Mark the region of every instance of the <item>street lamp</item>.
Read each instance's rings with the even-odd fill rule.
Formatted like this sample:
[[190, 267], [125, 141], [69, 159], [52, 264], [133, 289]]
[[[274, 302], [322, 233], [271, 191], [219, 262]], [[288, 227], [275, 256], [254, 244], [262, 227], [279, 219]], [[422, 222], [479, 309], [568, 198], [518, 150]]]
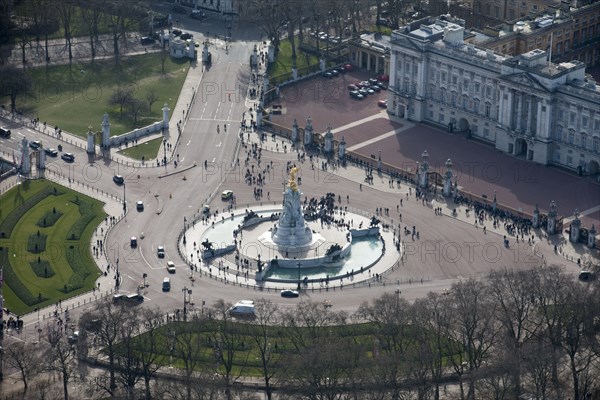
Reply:
[[[185, 285], [184, 288], [182, 290], [184, 297], [183, 303], [183, 307], [184, 321], [187, 321], [187, 305], [190, 301], [191, 293], [192, 295], [192, 290], [187, 288]], [[188, 297], [186, 298], [186, 293]]]
[[297, 265], [298, 265], [298, 279], [297, 290], [299, 291], [301, 288], [301, 262], [299, 261]]
[[166, 150], [167, 142], [166, 137], [163, 141], [163, 146], [164, 154], [163, 161], [165, 168], [165, 174], [167, 171], [167, 163]]
[[115, 285], [118, 289], [119, 285], [119, 258], [117, 258], [116, 261], [116, 270], [115, 281], [116, 279]]
[[125, 214], [127, 210], [126, 201], [126, 185], [124, 181], [123, 183], [123, 210], [124, 214]]

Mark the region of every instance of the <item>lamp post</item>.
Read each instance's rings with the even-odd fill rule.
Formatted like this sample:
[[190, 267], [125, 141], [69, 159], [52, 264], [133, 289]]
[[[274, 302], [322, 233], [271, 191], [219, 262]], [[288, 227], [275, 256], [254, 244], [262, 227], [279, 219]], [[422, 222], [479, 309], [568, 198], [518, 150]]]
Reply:
[[119, 285], [119, 258], [117, 258], [116, 261], [116, 266], [115, 285], [118, 289]]
[[165, 174], [167, 171], [167, 163], [166, 150], [167, 142], [166, 137], [163, 141], [163, 146], [164, 154], [163, 161], [165, 168]]
[[299, 291], [301, 288], [301, 262], [299, 261], [297, 265], [298, 265], [298, 279], [297, 290]]
[[124, 181], [123, 184], [123, 209], [124, 215], [127, 211], [126, 200], [126, 185]]
[[[192, 290], [187, 288], [185, 285], [184, 288], [182, 290], [184, 296], [183, 305], [183, 309], [184, 321], [187, 321], [187, 305], [191, 296], [192, 292]], [[186, 295], [188, 296], [186, 299]]]

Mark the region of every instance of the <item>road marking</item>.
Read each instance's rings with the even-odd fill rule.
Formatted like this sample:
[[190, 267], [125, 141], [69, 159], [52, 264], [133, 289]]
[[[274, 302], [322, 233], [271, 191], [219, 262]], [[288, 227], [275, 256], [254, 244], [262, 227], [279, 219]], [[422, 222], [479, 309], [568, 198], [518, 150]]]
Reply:
[[220, 142], [215, 146], [217, 147], [221, 147], [222, 143]]
[[211, 162], [214, 163], [216, 161], [216, 157], [214, 157]]
[[187, 143], [186, 146], [189, 146], [191, 142], [191, 138]]

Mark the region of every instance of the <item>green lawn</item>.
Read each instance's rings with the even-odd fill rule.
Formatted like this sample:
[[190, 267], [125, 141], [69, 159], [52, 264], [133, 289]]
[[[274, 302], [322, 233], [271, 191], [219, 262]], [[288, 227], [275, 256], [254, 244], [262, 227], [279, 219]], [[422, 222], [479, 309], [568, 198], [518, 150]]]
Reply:
[[[70, 297], [91, 290], [100, 272], [95, 263], [90, 251], [90, 240], [95, 228], [106, 216], [103, 210], [103, 203], [46, 180], [25, 181], [0, 197], [0, 265], [2, 265], [5, 283], [3, 287], [6, 308], [17, 314], [23, 314], [54, 303], [58, 300]], [[40, 221], [52, 219], [49, 215], [54, 215], [52, 223], [45, 226]]]
[[152, 160], [157, 158], [158, 151], [162, 142], [163, 138], [158, 138], [143, 143], [135, 146], [132, 146], [118, 152], [124, 155], [137, 160], [142, 160], [143, 156], [145, 161]]
[[[93, 130], [101, 131], [102, 114], [109, 112], [111, 127], [111, 135], [118, 135], [129, 131], [137, 127], [145, 126], [162, 119], [162, 106], [166, 103], [173, 111], [190, 64], [188, 60], [174, 60], [169, 57], [165, 63], [165, 75], [162, 74], [161, 61], [158, 52], [123, 58], [120, 71], [115, 70], [114, 60], [107, 60], [83, 63], [74, 63], [71, 68], [67, 65], [54, 66], [47, 68], [43, 67], [30, 70], [34, 85], [32, 97], [17, 99], [17, 108], [34, 117], [39, 117], [41, 123], [46, 121], [49, 127], [57, 126], [65, 131], [84, 136], [91, 124]], [[137, 125], [133, 123], [133, 118], [124, 111], [120, 115], [120, 106], [110, 106], [111, 96], [119, 86], [134, 88], [134, 97], [146, 103], [138, 117]], [[146, 96], [153, 90], [158, 98], [152, 106], [151, 112], [148, 111]], [[0, 98], [2, 104], [8, 105], [8, 97]]]
[[[275, 77], [289, 73], [291, 73], [292, 65], [292, 58], [291, 45], [288, 39], [284, 39], [280, 43], [279, 51], [276, 56], [275, 62], [270, 66], [269, 76]], [[309, 65], [314, 65], [319, 63], [319, 62], [316, 56], [302, 52], [298, 49], [299, 45], [299, 41], [297, 37], [295, 37], [297, 60], [297, 66], [299, 70]]]

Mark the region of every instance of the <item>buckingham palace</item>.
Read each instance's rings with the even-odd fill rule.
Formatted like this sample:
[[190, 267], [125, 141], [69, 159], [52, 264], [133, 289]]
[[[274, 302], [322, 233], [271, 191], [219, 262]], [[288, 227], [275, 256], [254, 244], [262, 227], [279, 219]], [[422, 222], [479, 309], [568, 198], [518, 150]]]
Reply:
[[585, 65], [578, 60], [556, 64], [549, 63], [546, 51], [535, 49], [515, 57], [506, 57], [464, 42], [464, 21], [445, 16], [418, 21], [394, 31], [391, 38], [390, 83], [388, 98], [388, 110], [391, 114], [414, 121], [432, 123], [454, 133], [461, 133], [478, 140], [487, 142], [502, 151], [537, 163], [558, 165], [580, 173], [594, 175], [599, 173], [600, 155], [600, 86], [590, 77], [585, 75]]

